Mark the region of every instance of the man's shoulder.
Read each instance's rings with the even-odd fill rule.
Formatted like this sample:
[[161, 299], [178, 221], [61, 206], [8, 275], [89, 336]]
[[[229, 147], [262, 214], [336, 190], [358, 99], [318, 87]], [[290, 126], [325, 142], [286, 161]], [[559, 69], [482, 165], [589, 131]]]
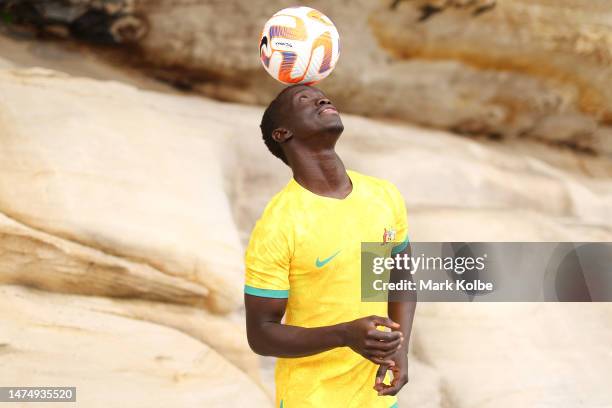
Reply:
[[261, 219], [265, 219], [270, 218], [276, 221], [287, 216], [291, 216], [295, 201], [295, 195], [293, 191], [290, 187], [290, 183], [289, 183], [271, 197], [265, 207], [260, 218]]
[[259, 240], [266, 240], [287, 239], [290, 235], [292, 230], [294, 214], [292, 202], [291, 197], [291, 192], [284, 188], [274, 195], [267, 203], [252, 229], [250, 243]]

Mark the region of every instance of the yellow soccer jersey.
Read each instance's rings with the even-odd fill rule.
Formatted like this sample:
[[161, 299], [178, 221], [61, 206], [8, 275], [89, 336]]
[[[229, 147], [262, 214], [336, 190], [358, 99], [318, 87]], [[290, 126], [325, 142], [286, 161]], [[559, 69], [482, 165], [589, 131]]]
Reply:
[[[371, 315], [387, 316], [387, 302], [361, 302], [361, 242], [386, 242], [398, 249], [408, 242], [405, 204], [400, 192], [392, 183], [347, 170], [353, 186], [351, 193], [344, 199], [325, 197], [313, 193], [303, 187], [292, 178], [286, 186], [272, 198], [254, 227], [245, 256], [246, 272], [245, 293], [262, 297], [288, 298], [285, 319], [286, 324], [304, 327], [327, 326]], [[373, 387], [378, 366], [347, 347], [341, 347], [310, 356], [293, 358], [278, 358], [275, 371], [276, 407], [289, 408], [377, 408], [396, 407], [396, 396], [378, 396]], [[390, 380], [389, 372], [385, 382]]]

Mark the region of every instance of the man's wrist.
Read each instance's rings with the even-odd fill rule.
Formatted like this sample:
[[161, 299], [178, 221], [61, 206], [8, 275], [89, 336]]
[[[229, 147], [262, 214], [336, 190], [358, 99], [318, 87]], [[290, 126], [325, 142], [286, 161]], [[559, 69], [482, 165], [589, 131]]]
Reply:
[[403, 340], [401, 345], [399, 349], [406, 353], [407, 353], [409, 349], [410, 337], [410, 333], [405, 333], [407, 332], [402, 331], [403, 336]]
[[345, 322], [333, 326], [335, 330], [334, 329], [336, 340], [336, 346], [339, 347], [344, 347], [348, 345], [348, 324]]

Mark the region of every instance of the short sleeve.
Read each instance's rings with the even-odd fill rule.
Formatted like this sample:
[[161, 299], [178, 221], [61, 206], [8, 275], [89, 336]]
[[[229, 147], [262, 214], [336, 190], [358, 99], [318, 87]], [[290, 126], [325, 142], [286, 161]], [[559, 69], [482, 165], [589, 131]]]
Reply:
[[394, 255], [403, 251], [408, 246], [409, 242], [407, 215], [404, 198], [400, 191], [393, 183], [389, 183], [391, 192], [394, 211], [395, 227], [395, 237], [394, 242], [398, 243], [392, 248], [391, 254]]
[[265, 212], [263, 217], [257, 221], [250, 238], [245, 255], [245, 293], [256, 296], [274, 298], [289, 298], [289, 273], [291, 254], [291, 237], [287, 227], [281, 220], [276, 220]]

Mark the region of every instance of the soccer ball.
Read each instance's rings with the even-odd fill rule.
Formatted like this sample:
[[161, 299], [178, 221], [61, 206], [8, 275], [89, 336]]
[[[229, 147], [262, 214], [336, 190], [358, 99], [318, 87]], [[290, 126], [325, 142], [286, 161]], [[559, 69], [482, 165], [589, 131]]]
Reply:
[[260, 39], [259, 45], [261, 62], [268, 73], [275, 79], [286, 84], [313, 84], [325, 78], [332, 72], [338, 59], [340, 48], [338, 31], [330, 19], [319, 11], [308, 7], [293, 7], [280, 10], [269, 19], [264, 26]]

